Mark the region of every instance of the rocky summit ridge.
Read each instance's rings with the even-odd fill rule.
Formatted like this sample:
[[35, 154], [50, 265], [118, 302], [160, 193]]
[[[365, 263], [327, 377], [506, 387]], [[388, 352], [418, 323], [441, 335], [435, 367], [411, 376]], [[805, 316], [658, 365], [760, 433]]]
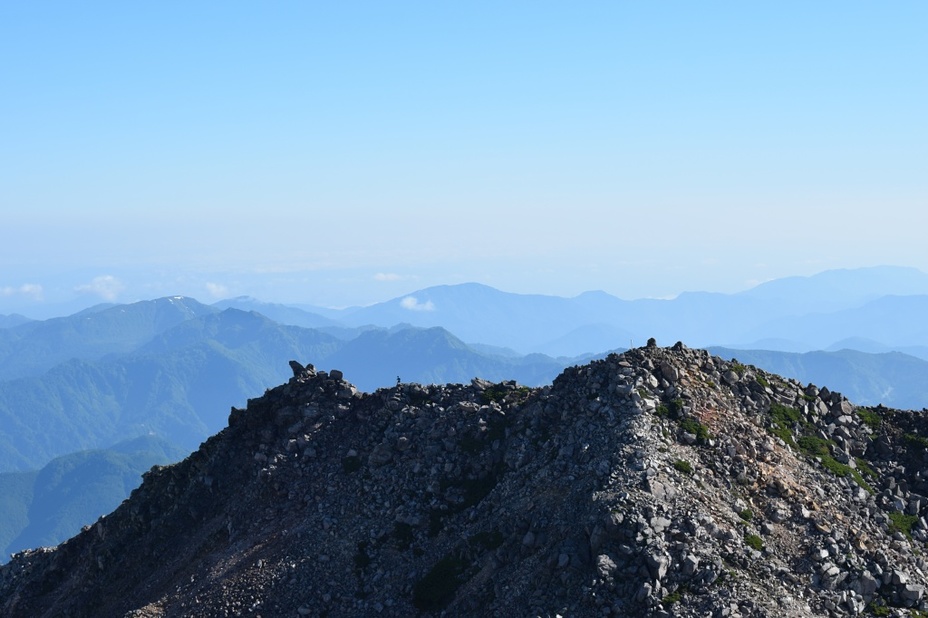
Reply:
[[337, 371], [324, 372], [292, 362], [295, 377], [230, 413], [229, 425], [179, 464], [153, 468], [121, 507], [57, 548], [23, 551], [0, 569], [0, 614], [7, 616], [124, 616], [140, 618], [187, 616], [681, 616], [927, 616], [928, 427], [923, 413], [855, 406], [840, 394], [786, 379], [682, 345], [665, 348], [650, 345], [564, 371], [550, 386], [530, 390], [513, 382], [428, 385], [402, 383], [371, 393], [360, 392]]

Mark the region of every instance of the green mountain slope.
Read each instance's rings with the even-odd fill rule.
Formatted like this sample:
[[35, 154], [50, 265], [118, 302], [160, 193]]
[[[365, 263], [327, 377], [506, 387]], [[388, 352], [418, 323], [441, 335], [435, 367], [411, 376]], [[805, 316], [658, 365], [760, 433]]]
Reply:
[[97, 360], [111, 354], [128, 353], [157, 335], [185, 321], [218, 311], [189, 298], [172, 297], [114, 306], [98, 311], [85, 311], [66, 317], [30, 322], [11, 328], [0, 329], [0, 381], [39, 375], [57, 365], [70, 359]]
[[3, 551], [0, 555], [0, 562], [4, 561], [8, 553], [6, 549], [10, 542], [20, 534], [29, 524], [29, 510], [33, 497], [35, 481], [39, 473], [37, 470], [27, 472], [14, 472], [0, 473], [0, 547]]
[[141, 474], [157, 464], [168, 464], [182, 459], [188, 452], [155, 437], [143, 437], [103, 450], [82, 451], [56, 458], [39, 471], [0, 474], [0, 547], [5, 555], [27, 548], [54, 545], [78, 532], [82, 526], [92, 523], [100, 516], [114, 510], [141, 482]]
[[230, 406], [243, 404], [249, 397], [286, 378], [290, 372], [287, 362], [290, 358], [312, 358], [325, 355], [340, 342], [316, 331], [278, 325], [257, 314], [231, 310], [205, 316], [177, 325], [177, 331], [163, 334], [135, 353], [106, 361], [69, 361], [40, 377], [31, 377], [0, 383], [0, 471], [35, 469], [58, 455], [99, 447], [143, 435], [154, 434], [190, 450], [225, 425]]

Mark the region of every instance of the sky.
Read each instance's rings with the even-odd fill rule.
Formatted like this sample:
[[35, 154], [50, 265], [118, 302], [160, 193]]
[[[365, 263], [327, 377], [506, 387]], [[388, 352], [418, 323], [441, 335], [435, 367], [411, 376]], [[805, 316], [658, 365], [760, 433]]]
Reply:
[[266, 301], [337, 307], [378, 302], [429, 286], [476, 281], [510, 292], [570, 295], [600, 289], [623, 298], [670, 297], [687, 290], [735, 292], [774, 278], [875, 265], [928, 267], [925, 233], [928, 213], [928, 2], [835, 2], [235, 2], [0, 2], [0, 312], [43, 317], [68, 307], [182, 294], [207, 302], [244, 294]]

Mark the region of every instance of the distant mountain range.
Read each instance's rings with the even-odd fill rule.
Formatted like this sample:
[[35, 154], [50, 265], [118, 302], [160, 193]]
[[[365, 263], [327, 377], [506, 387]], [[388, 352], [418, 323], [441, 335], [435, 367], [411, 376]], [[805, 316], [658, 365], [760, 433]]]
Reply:
[[11, 328], [32, 321], [31, 319], [19, 314], [11, 314], [9, 315], [0, 315], [0, 329]]
[[0, 379], [10, 379], [41, 374], [62, 362], [72, 359], [97, 360], [112, 354], [129, 353], [150, 340], [156, 335], [189, 319], [217, 312], [216, 309], [184, 297], [171, 297], [143, 302], [82, 311], [73, 315], [41, 321], [30, 321], [8, 328], [0, 329]]
[[[120, 305], [100, 305], [69, 316], [38, 321], [18, 316], [0, 316], [0, 470], [12, 496], [60, 496], [39, 472], [59, 457], [95, 461], [83, 452], [99, 452], [141, 437], [161, 440], [176, 457], [226, 425], [229, 410], [290, 377], [290, 358], [325, 370], [342, 369], [361, 390], [371, 391], [401, 382], [466, 383], [476, 376], [492, 381], [514, 379], [528, 386], [546, 385], [565, 368], [656, 338], [665, 345], [680, 340], [693, 347], [725, 343], [711, 352], [790, 377], [839, 390], [856, 403], [918, 409], [928, 406], [928, 330], [921, 319], [928, 308], [928, 276], [912, 269], [882, 268], [830, 272], [810, 277], [774, 281], [739, 294], [686, 293], [673, 300], [624, 301], [599, 291], [572, 298], [511, 294], [478, 284], [430, 287], [370, 307], [330, 310], [265, 303], [249, 298], [230, 299], [211, 306], [180, 296]], [[26, 516], [29, 500], [0, 500], [0, 520], [18, 523], [0, 537], [0, 548], [37, 523]], [[132, 488], [114, 475], [102, 475], [119, 491], [100, 490], [101, 495], [125, 495]], [[27, 537], [54, 543], [57, 525]]]
[[[922, 408], [928, 401], [920, 387], [928, 351], [928, 293], [928, 275], [913, 269], [887, 267], [827, 272], [811, 277], [776, 280], [739, 294], [686, 293], [673, 300], [625, 301], [597, 291], [571, 298], [507, 293], [479, 284], [432, 287], [368, 307], [318, 312], [239, 297], [208, 306], [186, 297], [171, 297], [122, 305], [101, 305], [69, 316], [40, 321], [23, 321], [0, 332], [0, 471], [34, 469], [55, 457], [152, 433], [188, 449], [223, 426], [227, 410], [286, 377], [289, 358], [350, 372], [359, 388], [373, 390], [399, 380], [437, 383], [466, 381], [475, 376], [492, 379], [514, 378], [530, 386], [548, 382], [564, 367], [638, 344], [653, 336], [667, 344], [679, 339], [692, 346], [722, 345], [731, 354], [791, 377], [832, 384], [860, 403]], [[816, 349], [815, 356], [796, 356]]]
[[928, 360], [928, 327], [921, 318], [928, 309], [928, 275], [914, 268], [876, 267], [860, 269], [827, 271], [814, 276], [778, 279], [737, 294], [687, 292], [671, 300], [623, 300], [603, 292], [587, 292], [574, 298], [506, 293], [477, 283], [429, 287], [371, 306], [333, 310], [307, 306], [300, 312], [243, 298], [223, 302], [222, 306], [258, 311], [286, 324], [352, 327], [377, 326], [388, 328], [401, 323], [423, 328], [442, 327], [467, 343], [483, 343], [510, 348], [522, 354], [534, 353], [571, 357], [639, 345], [652, 336], [661, 341], [685, 341], [688, 345], [703, 347], [712, 345], [797, 352], [864, 345], [863, 351], [902, 351]]

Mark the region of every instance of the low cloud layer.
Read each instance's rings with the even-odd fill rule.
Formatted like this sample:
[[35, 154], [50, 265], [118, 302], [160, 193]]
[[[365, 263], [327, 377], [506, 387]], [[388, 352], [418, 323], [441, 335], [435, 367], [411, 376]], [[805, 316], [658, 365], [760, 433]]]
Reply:
[[211, 282], [207, 282], [205, 285], [208, 294], [214, 298], [220, 299], [225, 298], [229, 296], [229, 292], [228, 288], [224, 285], [216, 283]]
[[420, 303], [414, 296], [407, 296], [401, 300], [400, 305], [405, 309], [413, 311], [435, 311], [435, 305], [429, 300], [424, 303]]
[[6, 297], [19, 296], [23, 296], [40, 302], [43, 298], [43, 287], [38, 284], [27, 283], [17, 287], [11, 286], [0, 287], [0, 296]]
[[90, 283], [76, 286], [75, 291], [82, 294], [89, 294], [98, 296], [107, 301], [115, 301], [119, 295], [125, 288], [124, 284], [116, 278], [110, 275], [102, 275], [94, 278]]

